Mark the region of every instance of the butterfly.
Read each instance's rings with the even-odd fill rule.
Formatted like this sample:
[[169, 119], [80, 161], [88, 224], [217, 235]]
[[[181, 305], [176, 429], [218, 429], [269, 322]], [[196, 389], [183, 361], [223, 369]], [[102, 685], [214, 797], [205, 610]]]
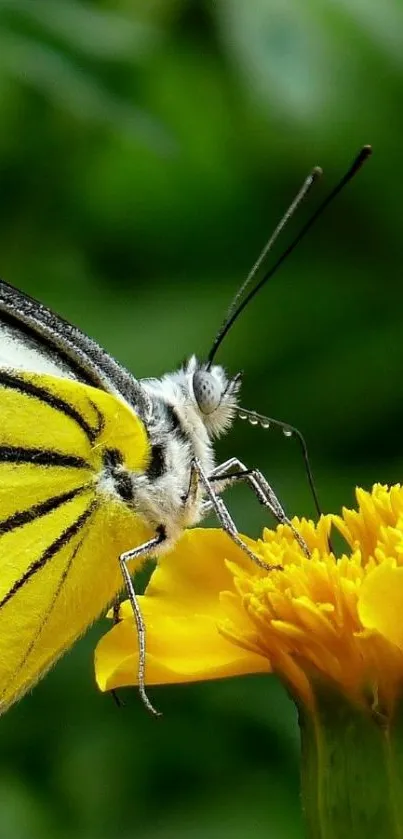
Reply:
[[[213, 363], [216, 351], [234, 319], [243, 308], [238, 293], [206, 361], [200, 362], [193, 355], [180, 369], [161, 377], [137, 380], [92, 339], [38, 302], [4, 282], [0, 282], [0, 713], [24, 694], [98, 617], [124, 587], [133, 609], [139, 637], [139, 689], [146, 707], [154, 711], [145, 691], [145, 629], [131, 576], [145, 558], [171, 550], [185, 528], [195, 525], [212, 511], [228, 535], [253, 561], [268, 568], [244, 543], [221, 495], [236, 481], [245, 481], [278, 521], [291, 527], [304, 552], [306, 545], [289, 520], [270, 485], [258, 469], [249, 469], [236, 457], [217, 465], [214, 440], [228, 431], [237, 415], [265, 427], [274, 422], [288, 434], [298, 430], [239, 407], [240, 374], [230, 377], [222, 366]], [[315, 178], [310, 176], [298, 196], [301, 201]], [[259, 260], [248, 280], [256, 275]]]

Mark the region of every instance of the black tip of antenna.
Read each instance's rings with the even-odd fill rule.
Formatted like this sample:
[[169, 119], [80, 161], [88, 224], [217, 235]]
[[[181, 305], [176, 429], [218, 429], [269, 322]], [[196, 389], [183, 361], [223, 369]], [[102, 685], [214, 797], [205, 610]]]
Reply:
[[372, 154], [372, 146], [369, 144], [367, 144], [362, 147], [354, 161], [346, 176], [348, 180], [353, 177]]

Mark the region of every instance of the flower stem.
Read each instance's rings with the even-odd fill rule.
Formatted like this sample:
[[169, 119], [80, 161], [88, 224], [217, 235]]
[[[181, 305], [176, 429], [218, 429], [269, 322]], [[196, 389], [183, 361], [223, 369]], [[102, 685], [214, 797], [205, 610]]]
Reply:
[[307, 834], [312, 839], [403, 839], [403, 706], [398, 707], [391, 721], [367, 708], [355, 706], [340, 694], [321, 687], [316, 693], [316, 709], [312, 711], [300, 706], [299, 713], [302, 747], [301, 776], [302, 802]]

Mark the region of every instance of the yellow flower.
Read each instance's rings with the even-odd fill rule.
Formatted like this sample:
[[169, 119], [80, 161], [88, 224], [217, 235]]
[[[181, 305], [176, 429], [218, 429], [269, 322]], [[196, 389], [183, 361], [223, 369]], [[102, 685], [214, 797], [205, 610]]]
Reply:
[[[308, 707], [314, 707], [315, 684], [326, 681], [355, 702], [389, 715], [403, 686], [403, 487], [375, 485], [371, 493], [357, 489], [358, 511], [343, 510], [342, 516], [323, 516], [318, 523], [294, 518], [293, 523], [309, 547], [310, 559], [305, 556], [288, 527], [265, 530], [261, 541], [245, 540], [267, 564], [281, 566], [281, 570], [267, 572], [258, 567], [219, 530], [198, 529], [186, 532], [172, 553], [162, 557], [140, 602], [147, 628], [146, 680], [148, 684], [177, 683], [269, 671], [277, 672], [295, 696]], [[137, 682], [137, 638], [130, 606], [126, 601], [121, 608], [121, 621], [100, 640], [96, 653], [96, 676], [102, 691]], [[331, 525], [342, 535], [348, 547], [337, 560], [328, 546]]]

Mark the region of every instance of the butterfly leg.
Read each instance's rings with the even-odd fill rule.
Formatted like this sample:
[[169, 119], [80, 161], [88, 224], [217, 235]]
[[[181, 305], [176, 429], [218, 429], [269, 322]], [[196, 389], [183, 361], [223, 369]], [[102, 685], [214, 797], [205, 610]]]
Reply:
[[113, 602], [112, 608], [113, 614], [113, 625], [115, 625], [120, 622], [120, 608], [121, 602], [118, 596], [116, 596]]
[[[209, 477], [209, 481], [219, 485], [218, 492], [221, 492], [238, 482], [242, 481], [248, 483], [254, 493], [262, 505], [268, 508], [276, 520], [281, 524], [288, 526], [291, 530], [296, 540], [307, 557], [311, 556], [307, 545], [286, 514], [276, 495], [261, 472], [256, 469], [249, 469], [237, 458], [234, 457], [215, 468]], [[238, 470], [236, 472], [230, 471], [235, 469]]]
[[251, 550], [241, 538], [234, 522], [225, 504], [213, 487], [200, 462], [196, 457], [193, 461], [193, 466], [206, 493], [212, 509], [215, 513], [224, 531], [229, 535], [233, 542], [239, 546], [249, 557], [254, 563], [268, 571], [279, 569], [279, 566], [267, 564]]
[[[114, 600], [112, 605], [113, 619], [113, 627], [120, 622], [120, 615], [119, 617], [121, 602], [117, 595]], [[110, 693], [117, 707], [120, 708], [124, 706], [124, 702], [121, 699], [116, 689], [111, 689]]]
[[142, 700], [147, 709], [155, 716], [160, 716], [160, 712], [156, 710], [148, 698], [145, 688], [145, 666], [146, 644], [146, 630], [143, 618], [131, 577], [127, 566], [128, 562], [146, 555], [152, 554], [153, 550], [163, 542], [166, 538], [165, 530], [162, 527], [157, 530], [157, 536], [139, 546], [121, 554], [119, 557], [119, 561], [128, 597], [132, 608], [137, 630], [139, 649], [138, 680], [139, 693]]

